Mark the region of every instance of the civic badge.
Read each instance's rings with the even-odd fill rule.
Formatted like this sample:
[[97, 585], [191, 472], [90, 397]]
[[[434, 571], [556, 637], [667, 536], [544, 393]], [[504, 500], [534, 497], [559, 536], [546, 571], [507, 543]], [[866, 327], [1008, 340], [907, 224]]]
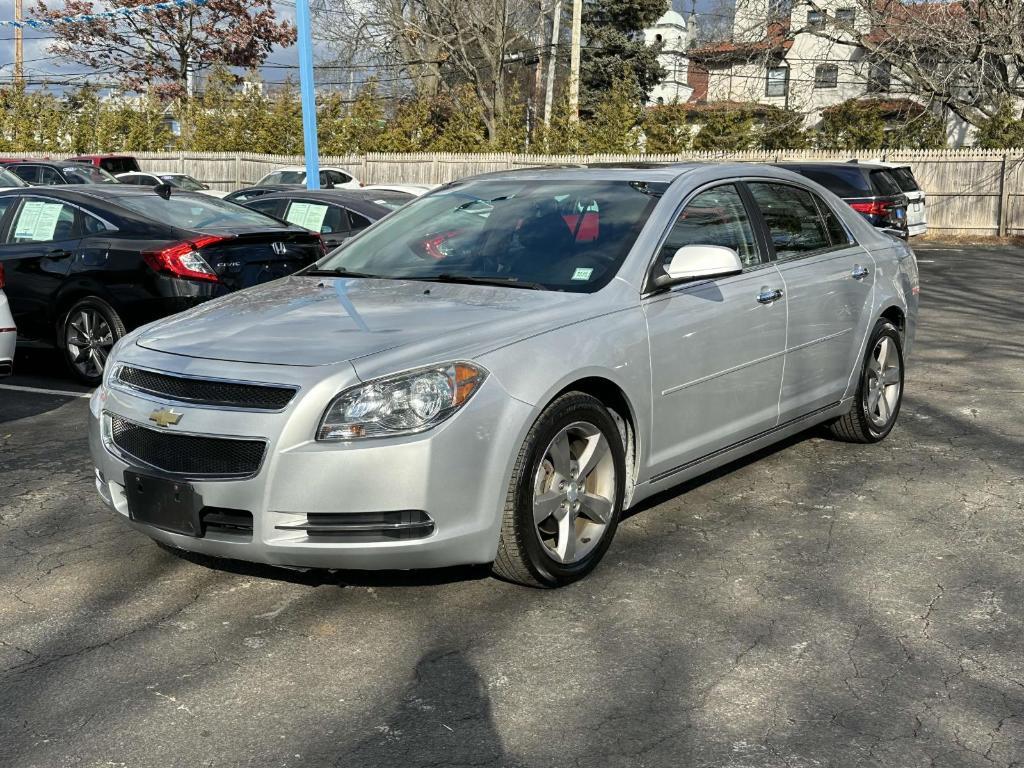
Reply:
[[273, 252], [278, 255], [285, 255], [287, 252], [287, 248], [285, 243], [281, 242], [272, 242], [272, 248]]
[[161, 427], [166, 428], [172, 425], [177, 425], [183, 417], [183, 414], [167, 408], [162, 408], [154, 411], [149, 415], [149, 420]]

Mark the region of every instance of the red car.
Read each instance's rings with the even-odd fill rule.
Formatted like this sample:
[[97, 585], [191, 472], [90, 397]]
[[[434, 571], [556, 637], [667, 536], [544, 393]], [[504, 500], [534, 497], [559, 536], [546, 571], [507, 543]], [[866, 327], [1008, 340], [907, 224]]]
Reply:
[[90, 164], [98, 167], [114, 175], [130, 172], [137, 172], [141, 170], [136, 159], [131, 156], [107, 154], [101, 154], [99, 155], [86, 155], [69, 158], [67, 159], [71, 161]]

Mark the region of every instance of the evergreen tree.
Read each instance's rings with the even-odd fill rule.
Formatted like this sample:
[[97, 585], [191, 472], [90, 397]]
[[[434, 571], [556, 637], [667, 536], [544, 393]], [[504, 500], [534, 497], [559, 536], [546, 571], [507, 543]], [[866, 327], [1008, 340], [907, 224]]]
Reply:
[[918, 116], [907, 119], [895, 129], [886, 133], [885, 144], [886, 148], [905, 149], [938, 149], [946, 147], [947, 139], [944, 123], [941, 118], [929, 111], [927, 111]]
[[699, 131], [694, 138], [693, 145], [694, 149], [705, 151], [736, 151], [749, 149], [755, 146], [757, 139], [753, 115], [747, 109], [724, 109], [710, 112], [701, 118]]
[[638, 151], [640, 134], [639, 124], [642, 112], [642, 108], [636, 97], [637, 91], [635, 81], [627, 69], [614, 79], [608, 92], [596, 103], [591, 117], [587, 120], [582, 133], [582, 151], [589, 153], [632, 153]]
[[876, 103], [851, 99], [823, 111], [822, 120], [818, 128], [817, 143], [820, 148], [843, 150], [877, 149], [882, 147], [885, 137], [885, 122]]
[[687, 109], [685, 104], [674, 103], [648, 107], [643, 120], [643, 131], [645, 139], [645, 151], [651, 153], [678, 153], [689, 149], [692, 139], [692, 131], [687, 119]]
[[584, 4], [582, 33], [583, 43], [581, 54], [581, 107], [584, 112], [593, 112], [615, 80], [621, 75], [624, 65], [633, 73], [635, 91], [634, 100], [642, 103], [652, 88], [665, 77], [665, 71], [658, 62], [659, 46], [646, 46], [641, 31], [650, 26], [669, 9], [669, 0], [591, 0]]
[[978, 129], [976, 140], [976, 145], [982, 148], [990, 148], [995, 149], [1024, 147], [1024, 120], [1016, 117], [1013, 107], [1009, 100], [1004, 100], [1000, 105], [995, 114], [981, 122]]
[[797, 111], [769, 105], [764, 108], [756, 134], [756, 141], [760, 148], [766, 150], [790, 150], [807, 148], [811, 142], [807, 132], [803, 128], [804, 116]]

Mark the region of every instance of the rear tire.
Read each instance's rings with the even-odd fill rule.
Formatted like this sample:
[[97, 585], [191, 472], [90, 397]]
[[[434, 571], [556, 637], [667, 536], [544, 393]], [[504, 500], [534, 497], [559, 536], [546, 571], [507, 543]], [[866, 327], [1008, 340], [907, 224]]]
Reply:
[[621, 434], [609, 411], [595, 398], [582, 392], [571, 392], [559, 397], [544, 410], [526, 437], [515, 466], [506, 499], [498, 551], [491, 570], [498, 577], [524, 585], [545, 588], [558, 587], [580, 579], [596, 567], [611, 543], [621, 514], [625, 485], [625, 453]]
[[62, 319], [59, 328], [59, 342], [67, 365], [72, 375], [82, 383], [95, 387], [101, 383], [106, 362], [112, 347], [126, 332], [125, 326], [116, 311], [106, 302], [96, 296], [89, 296], [78, 301], [70, 307]]
[[868, 343], [853, 404], [849, 412], [826, 426], [832, 435], [840, 440], [857, 443], [875, 443], [885, 438], [893, 428], [899, 413], [903, 393], [904, 367], [901, 336], [898, 330], [891, 322], [883, 318], [877, 321]]

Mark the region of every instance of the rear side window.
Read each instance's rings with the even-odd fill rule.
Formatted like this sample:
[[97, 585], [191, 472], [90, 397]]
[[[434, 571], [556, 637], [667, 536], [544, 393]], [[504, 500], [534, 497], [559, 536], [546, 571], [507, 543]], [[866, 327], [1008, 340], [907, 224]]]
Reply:
[[736, 251], [745, 266], [754, 266], [762, 261], [756, 247], [752, 228], [743, 202], [735, 186], [730, 184], [713, 188], [698, 194], [689, 202], [673, 225], [659, 255], [659, 265], [666, 270], [677, 250], [687, 245], [714, 245], [728, 247]]
[[344, 216], [344, 211], [338, 207], [320, 203], [299, 201], [290, 201], [285, 216], [286, 221], [312, 231], [333, 234], [348, 231], [348, 226]]
[[839, 218], [829, 206], [818, 196], [814, 194], [814, 198], [817, 203], [829, 237], [832, 246], [837, 247], [844, 247], [854, 242], [849, 233]]
[[26, 199], [18, 212], [7, 239], [8, 243], [18, 244], [66, 240], [75, 236], [75, 218], [74, 209], [62, 203], [31, 199]]
[[40, 166], [39, 169], [39, 179], [38, 183], [41, 185], [60, 185], [65, 183], [64, 180], [58, 172], [52, 168], [44, 166]]
[[810, 192], [790, 185], [758, 182], [752, 182], [749, 187], [768, 228], [778, 259], [786, 259], [831, 247], [831, 240], [820, 215], [813, 196]]
[[908, 167], [892, 168], [892, 174], [899, 185], [900, 189], [904, 192], [912, 192], [919, 191], [920, 188], [910, 168]]
[[855, 166], [845, 167], [841, 166], [833, 168], [799, 167], [787, 167], [816, 182], [840, 197], [858, 197], [871, 195], [871, 188], [862, 170]]
[[350, 226], [352, 230], [359, 230], [370, 226], [371, 222], [365, 217], [357, 213], [348, 210], [348, 217]]
[[888, 196], [901, 195], [902, 191], [891, 172], [887, 170], [875, 170], [870, 172], [870, 177], [875, 191], [880, 195]]
[[131, 157], [119, 157], [117, 158], [104, 158], [100, 160], [100, 167], [104, 170], [114, 175], [129, 172], [136, 172], [140, 170], [137, 161]]

